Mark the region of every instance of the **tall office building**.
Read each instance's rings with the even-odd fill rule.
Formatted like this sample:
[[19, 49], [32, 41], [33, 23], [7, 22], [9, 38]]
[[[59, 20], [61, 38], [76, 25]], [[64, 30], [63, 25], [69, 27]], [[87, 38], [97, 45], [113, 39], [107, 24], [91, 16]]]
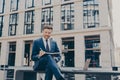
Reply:
[[[110, 0], [0, 0], [0, 64], [3, 68], [5, 64], [6, 65], [11, 67], [14, 68], [6, 71], [0, 71], [0, 76], [1, 80], [15, 80], [15, 76], [17, 68], [16, 66], [23, 67], [24, 69], [24, 66], [32, 67], [33, 63], [33, 62], [30, 57], [31, 56], [32, 44], [34, 39], [38, 38], [42, 35], [41, 31], [43, 27], [45, 24], [52, 25], [53, 27], [53, 31], [52, 36], [57, 42], [61, 51], [62, 59], [60, 63], [59, 62], [60, 66], [71, 67], [78, 67], [82, 69], [84, 65], [87, 58], [91, 58], [91, 61], [89, 67], [91, 70], [102, 69], [106, 69], [111, 70], [112, 67], [115, 66], [114, 61], [115, 63], [114, 56], [114, 51], [113, 49], [114, 45], [112, 37], [113, 37], [111, 33], [112, 29], [111, 21], [111, 17], [109, 9], [110, 4]], [[71, 80], [91, 80], [89, 79], [93, 77], [89, 75], [71, 75], [75, 78], [71, 78]]]

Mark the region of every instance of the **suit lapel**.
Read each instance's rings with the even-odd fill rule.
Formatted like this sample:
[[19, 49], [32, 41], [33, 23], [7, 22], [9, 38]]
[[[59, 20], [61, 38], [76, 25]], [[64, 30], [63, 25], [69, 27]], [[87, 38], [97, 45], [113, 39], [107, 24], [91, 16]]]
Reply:
[[41, 49], [45, 51], [45, 46], [42, 38], [41, 37], [39, 42], [40, 42], [39, 46], [40, 44], [40, 48], [43, 48]]

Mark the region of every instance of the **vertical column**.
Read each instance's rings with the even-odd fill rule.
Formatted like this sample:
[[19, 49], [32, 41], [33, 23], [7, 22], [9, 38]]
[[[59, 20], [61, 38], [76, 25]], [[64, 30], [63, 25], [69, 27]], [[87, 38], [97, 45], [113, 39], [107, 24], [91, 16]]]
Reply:
[[22, 66], [23, 64], [24, 56], [23, 58], [24, 54], [24, 44], [23, 40], [17, 40], [16, 47], [16, 55], [15, 62], [15, 66]]
[[114, 57], [115, 61], [114, 66], [119, 67], [120, 65], [120, 49], [115, 49], [114, 54], [115, 56]]
[[3, 30], [3, 35], [1, 36], [8, 36], [8, 31], [9, 23], [9, 19], [10, 7], [10, 0], [6, 1], [8, 0], [5, 0], [5, 10], [4, 8], [5, 12], [4, 10], [5, 14], [4, 17]]
[[85, 65], [83, 65], [85, 62], [85, 56], [84, 52], [85, 54], [84, 41], [84, 36], [81, 34], [77, 34], [75, 37], [75, 67], [83, 67]]
[[4, 11], [7, 15], [10, 11], [10, 8], [11, 0], [5, 0], [5, 7]]
[[8, 29], [9, 25], [9, 15], [5, 15], [4, 18], [3, 29], [2, 33], [3, 31], [3, 35], [1, 36], [5, 37], [9, 35], [8, 34], [9, 29], [8, 31], [9, 27]]
[[[103, 67], [111, 67], [111, 65], [113, 62], [112, 58], [113, 60], [112, 56], [113, 58], [113, 56], [110, 49], [110, 35], [108, 31], [104, 31], [106, 32], [102, 32], [100, 35], [101, 47], [100, 63], [100, 65]], [[106, 57], [107, 57], [107, 58], [106, 59]]]
[[42, 0], [34, 0], [35, 6], [35, 8], [41, 8], [42, 4]]
[[34, 26], [34, 34], [40, 34], [41, 32], [41, 18], [42, 6], [42, 0], [35, 0], [35, 14], [34, 12], [35, 16], [35, 18], [34, 18], [35, 20], [34, 23], [35, 21]]
[[18, 10], [21, 11], [25, 9], [25, 1], [27, 0], [19, 0]]
[[[24, 32], [24, 13], [23, 12], [18, 14], [18, 19], [17, 20], [18, 20], [18, 26], [17, 26], [17, 35], [19, 36], [19, 35], [23, 35], [23, 32]], [[19, 19], [19, 20], [18, 19]]]
[[0, 71], [0, 78], [1, 80], [5, 80], [5, 74], [7, 74], [3, 71]]
[[25, 0], [20, 0], [19, 2], [19, 6], [18, 19], [17, 18], [18, 22], [17, 31], [17, 35], [23, 35], [24, 27], [24, 12], [25, 4]]
[[54, 32], [59, 32], [60, 30], [61, 25], [60, 27], [61, 22], [60, 24], [61, 18], [61, 11], [60, 0], [54, 0], [53, 13], [53, 28]]
[[108, 18], [110, 17], [108, 11], [108, 7], [109, 9], [107, 0], [99, 0], [99, 15], [100, 23], [100, 27], [105, 27], [109, 25], [108, 22]]
[[6, 64], [7, 66], [8, 58], [8, 50], [9, 50], [7, 41], [2, 41], [1, 48], [1, 54], [0, 58], [1, 56], [0, 61], [0, 65], [5, 65]]
[[[0, 65], [7, 65], [8, 63], [7, 64], [8, 60], [8, 52], [9, 48], [8, 50], [8, 45], [7, 41], [2, 41], [1, 48], [1, 52], [0, 61]], [[6, 71], [1, 71], [0, 69], [0, 78], [1, 80], [5, 80], [6, 73], [4, 72]]]
[[41, 32], [41, 9], [37, 9], [36, 11], [35, 9], [35, 17], [34, 30], [34, 34], [40, 34]]
[[[75, 67], [79, 67], [80, 69], [84, 67], [85, 61], [85, 54], [84, 41], [84, 36], [82, 34], [78, 34], [76, 35], [75, 36]], [[83, 75], [75, 75], [75, 80], [80, 80], [78, 79], [86, 80], [84, 78], [86, 77]]]
[[81, 1], [78, 2], [77, 0], [74, 5], [75, 14], [74, 12], [75, 20], [75, 30], [79, 30], [83, 29], [83, 2]]

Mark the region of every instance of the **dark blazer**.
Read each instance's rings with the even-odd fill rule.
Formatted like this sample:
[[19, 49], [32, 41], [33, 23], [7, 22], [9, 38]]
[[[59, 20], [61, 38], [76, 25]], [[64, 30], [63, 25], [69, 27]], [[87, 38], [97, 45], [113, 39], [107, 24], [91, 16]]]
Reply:
[[[43, 40], [44, 39], [40, 38], [33, 41], [32, 53], [31, 58], [34, 62], [34, 64], [33, 69], [36, 70], [37, 69], [39, 65], [39, 61], [40, 57], [38, 55], [40, 50], [43, 49], [41, 50], [46, 51]], [[59, 54], [53, 55], [52, 55], [56, 62], [60, 61], [61, 58], [59, 49], [56, 42], [51, 38], [50, 41], [50, 53], [59, 52]]]

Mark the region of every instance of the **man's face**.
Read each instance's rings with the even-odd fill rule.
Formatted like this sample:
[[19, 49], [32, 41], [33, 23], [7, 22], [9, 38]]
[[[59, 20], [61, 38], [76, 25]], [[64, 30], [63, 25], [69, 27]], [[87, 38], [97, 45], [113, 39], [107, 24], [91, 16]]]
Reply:
[[43, 36], [46, 40], [47, 39], [51, 36], [52, 30], [50, 29], [44, 29], [43, 32]]

